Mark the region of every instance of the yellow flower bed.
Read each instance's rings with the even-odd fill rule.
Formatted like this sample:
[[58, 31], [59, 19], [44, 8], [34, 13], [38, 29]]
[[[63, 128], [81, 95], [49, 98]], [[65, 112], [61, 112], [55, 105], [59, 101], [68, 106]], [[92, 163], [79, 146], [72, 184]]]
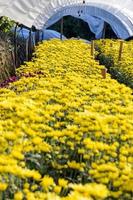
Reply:
[[98, 58], [99, 56], [100, 61], [108, 67], [112, 75], [116, 78], [121, 82], [126, 84], [132, 88], [133, 88], [133, 47], [133, 41], [127, 42], [124, 41], [122, 53], [122, 57], [120, 61], [119, 60], [120, 41], [118, 40], [100, 40], [95, 42], [98, 48], [99, 54]]
[[132, 90], [112, 79], [108, 73], [106, 80], [102, 78], [101, 71], [102, 67], [90, 57], [90, 46], [80, 41], [64, 41], [54, 40], [49, 42], [45, 42], [36, 47], [35, 56], [31, 62], [27, 63], [19, 69], [17, 73], [20, 78], [17, 82], [10, 84], [8, 88], [0, 89], [0, 155], [0, 199], [11, 199], [20, 200], [24, 199], [31, 200], [104, 200], [123, 199], [131, 200], [133, 188], [133, 101]]

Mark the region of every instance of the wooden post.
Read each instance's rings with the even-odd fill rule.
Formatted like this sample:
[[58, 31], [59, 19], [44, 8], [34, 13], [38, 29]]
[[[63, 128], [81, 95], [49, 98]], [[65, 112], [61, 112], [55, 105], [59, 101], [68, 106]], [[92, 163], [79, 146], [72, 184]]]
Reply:
[[92, 40], [91, 43], [91, 56], [94, 58], [95, 45], [94, 40]]
[[113, 47], [113, 43], [111, 41], [110, 46], [111, 47]]
[[124, 45], [123, 41], [120, 41], [120, 45], [119, 52], [118, 61], [121, 61], [122, 57], [123, 47], [123, 43]]
[[102, 78], [105, 79], [106, 79], [107, 69], [105, 68], [103, 69], [101, 69]]
[[106, 43], [106, 40], [102, 40], [102, 43], [105, 47]]
[[63, 39], [63, 35], [64, 23], [64, 18], [62, 16], [61, 23], [61, 29], [60, 33], [61, 31], [60, 37], [61, 41]]

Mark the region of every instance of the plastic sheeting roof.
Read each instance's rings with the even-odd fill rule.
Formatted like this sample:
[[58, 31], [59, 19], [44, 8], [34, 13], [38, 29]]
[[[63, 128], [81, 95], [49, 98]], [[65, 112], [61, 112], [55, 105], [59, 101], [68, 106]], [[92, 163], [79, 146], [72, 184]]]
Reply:
[[33, 24], [37, 29], [42, 29], [44, 25], [47, 27], [55, 21], [63, 16], [70, 14], [71, 15], [76, 15], [78, 10], [82, 9], [82, 12], [80, 16], [81, 18], [84, 14], [84, 17], [89, 16], [97, 17], [102, 20], [106, 21], [112, 25], [114, 30], [120, 35], [120, 37], [126, 38], [127, 37], [133, 35], [133, 0], [86, 0], [84, 5], [82, 0], [0, 0], [0, 16], [7, 16], [16, 21], [25, 25], [25, 26], [32, 27]]

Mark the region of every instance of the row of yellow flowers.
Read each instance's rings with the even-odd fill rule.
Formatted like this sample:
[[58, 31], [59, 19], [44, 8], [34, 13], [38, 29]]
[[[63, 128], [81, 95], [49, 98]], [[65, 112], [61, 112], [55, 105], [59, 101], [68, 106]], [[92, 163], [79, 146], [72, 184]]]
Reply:
[[100, 41], [96, 41], [97, 49], [99, 53], [98, 57], [102, 63], [106, 65], [109, 69], [112, 75], [116, 78], [121, 82], [126, 84], [132, 88], [133, 88], [133, 47], [133, 41], [127, 42], [123, 41], [123, 47], [121, 53], [122, 53], [120, 57], [120, 41], [118, 40], [98, 40]]
[[19, 80], [11, 84], [6, 88], [0, 89], [0, 175], [0, 199], [29, 200], [111, 200], [115, 199], [124, 200], [131, 200], [133, 192], [133, 106], [133, 101], [132, 90], [112, 79], [108, 73], [106, 80], [102, 78], [101, 73], [102, 67], [90, 57], [90, 46], [80, 41], [69, 40], [65, 41], [54, 40], [49, 42], [45, 42], [36, 47], [35, 55], [32, 61], [27, 63], [18, 70]]

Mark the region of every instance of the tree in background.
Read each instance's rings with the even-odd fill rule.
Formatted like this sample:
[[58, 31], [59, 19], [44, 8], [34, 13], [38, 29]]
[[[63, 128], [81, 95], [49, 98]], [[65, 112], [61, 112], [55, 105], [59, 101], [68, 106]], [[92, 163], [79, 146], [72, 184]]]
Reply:
[[[65, 16], [64, 19], [64, 35], [68, 38], [74, 37], [78, 37], [79, 35], [79, 37], [84, 39], [89, 40], [95, 39], [95, 34], [91, 32], [90, 27], [89, 29], [88, 23], [87, 23], [80, 19], [70, 16]], [[105, 38], [117, 38], [115, 34], [110, 25], [106, 23]], [[59, 32], [60, 32], [61, 27], [60, 29], [61, 20], [58, 21], [58, 22], [48, 28]]]
[[[74, 37], [78, 37], [79, 36], [81, 38], [89, 40], [91, 39], [95, 39], [95, 36], [91, 31], [87, 23], [80, 19], [70, 16], [66, 16], [65, 18], [64, 16], [64, 35], [68, 38]], [[59, 20], [59, 21], [50, 27], [48, 28], [54, 30], [55, 30], [59, 32], [60, 32], [60, 26], [61, 20]]]
[[5, 33], [10, 33], [12, 26], [13, 28], [14, 22], [7, 17], [1, 17], [0, 20], [0, 31], [4, 32]]

